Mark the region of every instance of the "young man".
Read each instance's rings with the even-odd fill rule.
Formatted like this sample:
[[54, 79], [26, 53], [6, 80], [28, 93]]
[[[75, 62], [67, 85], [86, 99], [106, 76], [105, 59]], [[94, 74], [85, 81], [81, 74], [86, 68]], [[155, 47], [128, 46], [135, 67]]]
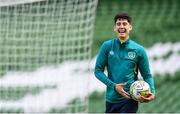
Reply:
[[[144, 80], [150, 85], [151, 91], [146, 97], [142, 97], [140, 98], [140, 102], [147, 102], [152, 101], [155, 97], [155, 92], [154, 81], [150, 71], [148, 58], [144, 48], [140, 45], [136, 43], [129, 38], [129, 34], [132, 29], [131, 21], [131, 17], [128, 14], [124, 13], [119, 13], [121, 14], [117, 14], [114, 18], [114, 30], [116, 34], [117, 37], [110, 40], [104, 42], [101, 47], [96, 60], [95, 71], [95, 76], [102, 82], [107, 86], [106, 99], [106, 113], [136, 113], [138, 110], [138, 102], [133, 100], [130, 96], [129, 93], [130, 86], [137, 78], [138, 68]], [[108, 71], [107, 77], [104, 72], [105, 67], [107, 67], [107, 73]]]

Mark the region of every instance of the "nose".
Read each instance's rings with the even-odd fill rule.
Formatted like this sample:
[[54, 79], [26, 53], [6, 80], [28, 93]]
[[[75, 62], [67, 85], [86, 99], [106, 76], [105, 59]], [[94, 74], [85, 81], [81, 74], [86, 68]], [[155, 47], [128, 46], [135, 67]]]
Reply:
[[120, 28], [124, 27], [123, 24], [120, 24], [119, 28], [120, 26]]

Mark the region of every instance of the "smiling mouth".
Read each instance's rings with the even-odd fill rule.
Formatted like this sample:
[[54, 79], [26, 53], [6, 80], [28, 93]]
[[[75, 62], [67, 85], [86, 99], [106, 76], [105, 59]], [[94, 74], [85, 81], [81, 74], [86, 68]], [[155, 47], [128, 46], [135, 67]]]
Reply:
[[118, 29], [118, 33], [126, 33], [126, 29]]

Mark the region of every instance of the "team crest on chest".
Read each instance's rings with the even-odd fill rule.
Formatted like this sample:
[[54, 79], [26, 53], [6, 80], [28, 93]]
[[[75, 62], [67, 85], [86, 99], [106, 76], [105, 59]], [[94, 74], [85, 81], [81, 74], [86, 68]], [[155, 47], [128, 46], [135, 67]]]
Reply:
[[130, 59], [134, 59], [136, 57], [136, 53], [132, 51], [130, 51], [129, 53], [128, 51], [128, 56]]

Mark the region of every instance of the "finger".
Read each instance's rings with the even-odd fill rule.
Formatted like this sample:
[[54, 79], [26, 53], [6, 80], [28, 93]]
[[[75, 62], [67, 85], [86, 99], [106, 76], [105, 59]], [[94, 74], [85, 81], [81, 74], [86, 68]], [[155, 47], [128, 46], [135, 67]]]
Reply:
[[141, 96], [139, 99], [140, 102], [143, 103], [148, 103], [150, 101], [145, 98], [146, 97]]
[[147, 95], [145, 96], [150, 97], [154, 95], [151, 93], [147, 93]]
[[126, 95], [128, 94], [122, 93], [122, 97], [123, 96], [126, 98], [130, 99], [130, 96]]
[[127, 92], [123, 90], [121, 92], [123, 96], [130, 99], [130, 94]]
[[148, 100], [148, 97], [142, 96], [141, 95], [141, 99], [146, 100]]
[[129, 96], [131, 95], [127, 92], [125, 91], [124, 90], [123, 88], [122, 92]]
[[145, 102], [149, 102], [151, 99], [152, 98], [148, 97], [141, 96], [141, 99]]

